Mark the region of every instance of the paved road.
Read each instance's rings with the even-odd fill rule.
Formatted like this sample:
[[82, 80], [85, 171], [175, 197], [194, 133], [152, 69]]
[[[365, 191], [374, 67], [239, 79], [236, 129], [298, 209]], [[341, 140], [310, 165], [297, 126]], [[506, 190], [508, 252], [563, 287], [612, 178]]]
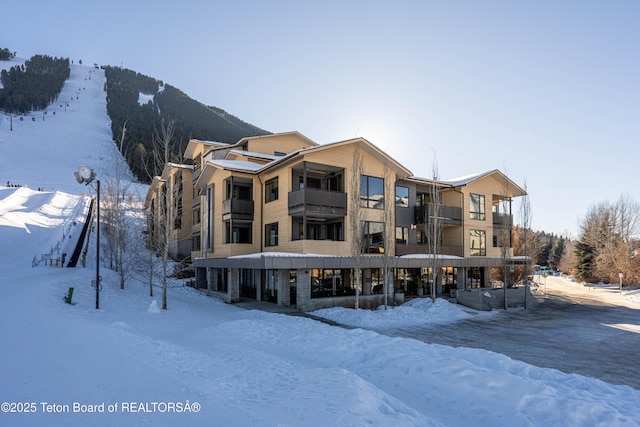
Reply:
[[637, 361], [640, 354], [640, 303], [632, 303], [622, 297], [614, 288], [593, 290], [559, 278], [548, 278], [546, 295], [537, 297], [539, 304], [534, 310], [514, 309], [483, 320], [467, 320], [448, 325], [434, 325], [428, 327], [381, 331], [388, 335], [414, 338], [429, 343], [436, 343], [457, 347], [461, 346], [491, 350], [540, 367], [554, 368], [567, 373], [575, 373], [600, 379], [609, 383], [627, 385], [640, 390], [640, 366]]

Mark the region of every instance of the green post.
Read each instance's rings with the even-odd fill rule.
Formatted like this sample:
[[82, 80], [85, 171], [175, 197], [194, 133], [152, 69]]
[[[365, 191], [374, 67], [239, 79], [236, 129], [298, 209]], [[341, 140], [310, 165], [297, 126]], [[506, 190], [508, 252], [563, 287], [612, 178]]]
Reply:
[[74, 289], [73, 287], [69, 287], [68, 293], [64, 296], [65, 303], [70, 304], [72, 304], [72, 297]]

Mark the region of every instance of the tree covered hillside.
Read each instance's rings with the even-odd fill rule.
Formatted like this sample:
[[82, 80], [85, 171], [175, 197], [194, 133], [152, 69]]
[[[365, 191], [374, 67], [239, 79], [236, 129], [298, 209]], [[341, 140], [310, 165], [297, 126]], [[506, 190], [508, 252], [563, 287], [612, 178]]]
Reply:
[[122, 135], [122, 129], [126, 127], [121, 149], [135, 175], [143, 182], [148, 182], [152, 176], [160, 174], [161, 171], [147, 170], [153, 163], [154, 137], [159, 133], [164, 123], [174, 123], [174, 141], [173, 152], [177, 160], [181, 156], [190, 138], [195, 138], [220, 142], [233, 143], [246, 136], [263, 135], [269, 132], [249, 124], [215, 107], [207, 106], [190, 98], [178, 89], [155, 79], [127, 69], [109, 66], [105, 68], [107, 101], [107, 111], [110, 118], [114, 141], [120, 142]]
[[[0, 109], [10, 114], [23, 114], [30, 111], [45, 109], [51, 103], [56, 100], [70, 72], [68, 58], [55, 58], [45, 55], [35, 55], [21, 66], [13, 66], [9, 70], [3, 69], [0, 75], [3, 86], [0, 90]], [[4, 48], [2, 58], [6, 59], [8, 49]]]

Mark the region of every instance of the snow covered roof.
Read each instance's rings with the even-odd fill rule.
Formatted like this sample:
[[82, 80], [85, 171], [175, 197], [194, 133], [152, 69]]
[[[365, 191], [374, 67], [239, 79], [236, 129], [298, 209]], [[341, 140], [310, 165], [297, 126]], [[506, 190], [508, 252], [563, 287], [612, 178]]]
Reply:
[[251, 172], [255, 172], [262, 168], [264, 165], [248, 161], [234, 160], [219, 160], [210, 160], [206, 163], [214, 165], [220, 168], [227, 169], [231, 169], [240, 171]]
[[239, 155], [249, 157], [259, 158], [269, 160], [276, 160], [283, 157], [284, 156], [279, 156], [266, 154], [257, 152], [247, 151], [242, 150], [238, 149], [233, 149], [229, 152]]
[[193, 170], [195, 166], [186, 164], [181, 164], [170, 162], [168, 162], [167, 165], [174, 168], [180, 168]]
[[446, 180], [442, 180], [442, 182], [453, 186], [463, 186], [468, 184], [481, 178], [491, 174], [498, 170], [492, 170], [490, 171], [480, 172], [452, 179]]
[[258, 253], [247, 254], [241, 255], [231, 256], [227, 258], [231, 258], [235, 259], [242, 258], [249, 258], [253, 259], [257, 258], [280, 257], [297, 257], [304, 258], [327, 257], [331, 257], [335, 258], [335, 255], [329, 255], [306, 253], [278, 252], [260, 252]]
[[[407, 254], [405, 255], [399, 256], [399, 258], [408, 259], [431, 259], [434, 257], [433, 254]], [[460, 260], [465, 258], [457, 256], [451, 255], [446, 255], [438, 254], [437, 257], [439, 259]]]

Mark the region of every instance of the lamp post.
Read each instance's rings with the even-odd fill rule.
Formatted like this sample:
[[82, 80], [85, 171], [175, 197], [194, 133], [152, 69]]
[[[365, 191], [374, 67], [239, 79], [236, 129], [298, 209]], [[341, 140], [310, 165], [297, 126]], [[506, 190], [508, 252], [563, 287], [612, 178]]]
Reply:
[[[96, 297], [96, 309], [99, 309], [100, 278], [99, 268], [100, 258], [100, 180], [96, 180], [96, 258], [96, 277], [95, 281]], [[78, 183], [83, 183], [88, 186], [96, 177], [96, 173], [88, 167], [83, 165], [78, 168], [74, 175]]]
[[620, 285], [619, 290], [621, 294], [622, 292], [622, 284], [623, 276], [624, 276], [622, 272], [620, 272], [619, 275], [620, 283]]

